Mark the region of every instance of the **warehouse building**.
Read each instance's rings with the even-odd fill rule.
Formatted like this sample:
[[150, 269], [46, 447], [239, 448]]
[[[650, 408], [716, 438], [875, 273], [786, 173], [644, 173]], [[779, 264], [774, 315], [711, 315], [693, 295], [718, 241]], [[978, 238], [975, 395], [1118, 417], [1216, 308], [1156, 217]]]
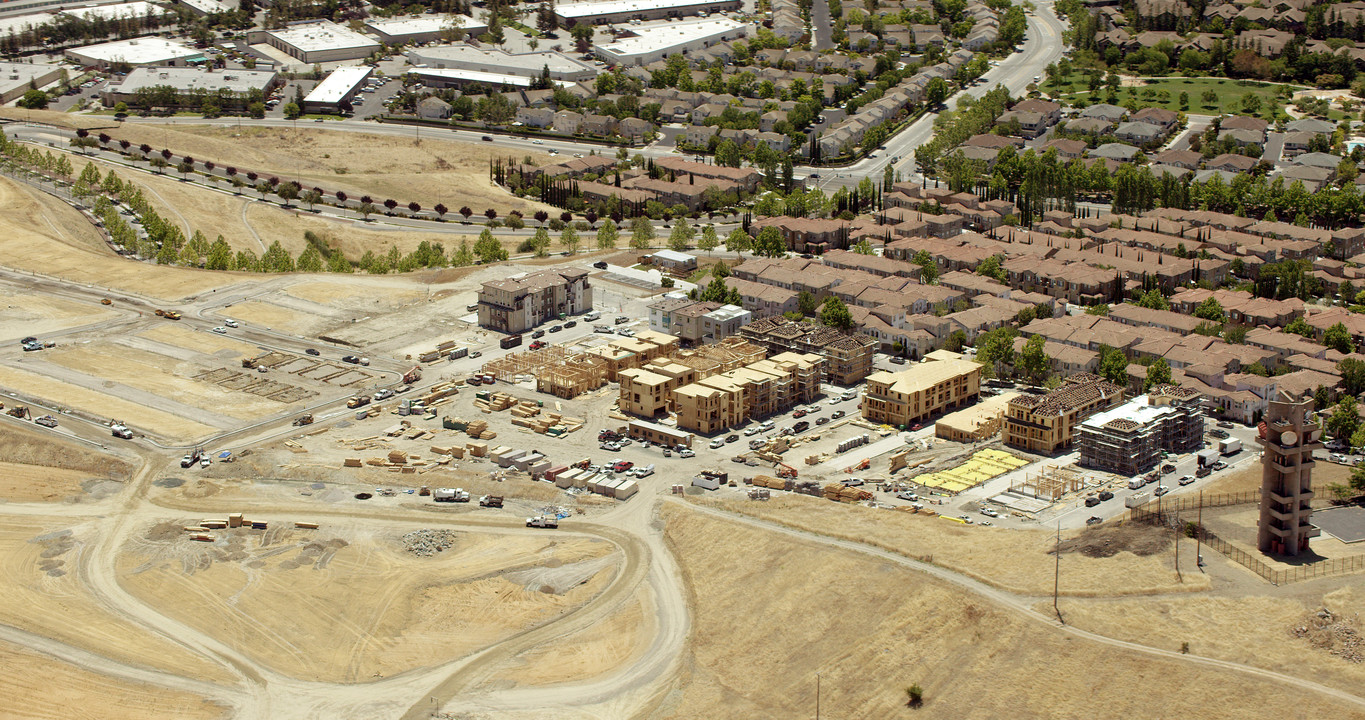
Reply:
[[981, 365], [968, 360], [942, 360], [924, 363], [895, 373], [880, 371], [868, 376], [862, 406], [862, 416], [870, 422], [898, 427], [906, 427], [939, 413], [962, 406], [979, 395]]
[[1202, 394], [1192, 389], [1171, 385], [1163, 385], [1116, 407], [1096, 413], [1079, 424], [1080, 465], [1128, 476], [1137, 475], [1157, 465], [1163, 452], [1184, 453], [1202, 448], [1204, 418]]
[[156, 37], [142, 37], [133, 39], [114, 41], [66, 50], [65, 56], [85, 67], [96, 67], [103, 68], [116, 63], [125, 63], [132, 66], [181, 66], [205, 62], [201, 51], [183, 43]]
[[380, 49], [380, 45], [367, 37], [328, 20], [307, 20], [288, 24], [283, 29], [251, 32], [249, 41], [254, 45], [260, 40], [306, 64], [357, 59], [366, 57]]
[[227, 107], [245, 106], [249, 94], [254, 90], [267, 94], [273, 87], [283, 83], [273, 70], [223, 70], [215, 71], [192, 68], [160, 67], [142, 67], [134, 69], [119, 82], [108, 85], [100, 94], [105, 107], [111, 107], [120, 102], [135, 104], [152, 89], [170, 88], [175, 92], [172, 100], [170, 93], [159, 93], [157, 105], [163, 107], [190, 105], [187, 101], [194, 97], [215, 96]]
[[416, 68], [407, 71], [429, 88], [445, 88], [450, 87], [461, 88], [471, 85], [485, 85], [495, 88], [530, 88], [533, 79], [527, 76], [471, 70], [455, 69]]
[[34, 63], [0, 62], [0, 103], [7, 103], [21, 96], [33, 87], [40, 88], [60, 80], [62, 69], [60, 65], [52, 63]]
[[447, 14], [445, 15], [421, 15], [386, 19], [372, 18], [365, 21], [366, 27], [378, 37], [381, 42], [391, 46], [442, 41], [445, 31], [455, 29], [462, 31], [464, 36], [476, 36], [482, 34], [488, 30], [487, 24], [468, 16]]
[[1030, 452], [1049, 454], [1072, 445], [1078, 424], [1093, 413], [1111, 408], [1123, 400], [1123, 388], [1091, 373], [1078, 373], [1067, 378], [1062, 386], [1043, 395], [1023, 394], [1016, 397], [1007, 405], [1003, 440], [1007, 444]]
[[306, 113], [339, 113], [349, 110], [350, 101], [361, 89], [364, 84], [374, 72], [374, 68], [367, 66], [341, 67], [333, 71], [304, 98], [302, 110]]
[[177, 0], [177, 5], [183, 7], [187, 8], [199, 16], [205, 16], [223, 13], [236, 9], [218, 0]]
[[504, 333], [521, 333], [549, 320], [557, 319], [562, 315], [575, 315], [591, 310], [593, 303], [593, 290], [588, 281], [588, 271], [582, 268], [571, 268], [560, 270], [545, 270], [483, 283], [478, 295], [478, 321], [480, 326]]
[[64, 9], [60, 14], [86, 21], [100, 20], [143, 19], [148, 17], [165, 15], [167, 11], [161, 7], [142, 0], [135, 0], [131, 2]]
[[633, 20], [649, 20], [695, 16], [741, 10], [741, 2], [737, 0], [606, 0], [593, 2], [555, 3], [554, 10], [561, 25], [571, 27], [577, 23], [602, 24], [626, 23]]
[[506, 75], [517, 75], [529, 78], [539, 78], [547, 68], [552, 79], [562, 81], [577, 81], [594, 79], [598, 72], [597, 68], [557, 52], [534, 52], [514, 54], [499, 50], [475, 47], [465, 44], [415, 49], [407, 54], [408, 62], [417, 68], [414, 72], [419, 72], [423, 69], [454, 69]]
[[750, 26], [727, 18], [719, 18], [682, 22], [666, 23], [649, 27], [632, 27], [631, 33], [609, 43], [593, 45], [593, 53], [609, 65], [640, 66], [665, 59], [672, 54], [682, 54], [703, 49], [719, 43], [738, 39], [746, 36]]

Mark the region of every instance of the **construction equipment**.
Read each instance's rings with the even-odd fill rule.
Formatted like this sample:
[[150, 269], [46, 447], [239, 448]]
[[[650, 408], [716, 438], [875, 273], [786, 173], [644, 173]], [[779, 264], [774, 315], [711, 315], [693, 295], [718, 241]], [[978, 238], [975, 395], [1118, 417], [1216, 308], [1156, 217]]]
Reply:
[[311, 425], [314, 421], [314, 416], [311, 414], [305, 414], [295, 419], [292, 424], [295, 426]]
[[371, 400], [370, 396], [366, 395], [361, 395], [350, 398], [347, 402], [347, 407], [353, 409], [369, 404]]
[[413, 384], [421, 380], [422, 374], [420, 366], [414, 366], [402, 376], [402, 382], [405, 384]]
[[33, 420], [36, 424], [51, 428], [57, 427], [58, 423], [57, 419], [50, 415], [45, 415]]
[[799, 475], [797, 469], [785, 463], [777, 462], [774, 468], [779, 478], [786, 479], [796, 479]]
[[31, 415], [27, 406], [18, 405], [6, 410], [6, 414], [21, 419], [30, 419]]
[[558, 522], [556, 518], [549, 516], [537, 516], [526, 519], [526, 527], [547, 528], [558, 528]]
[[180, 464], [182, 468], [189, 468], [200, 462], [203, 458], [203, 447], [195, 447], [191, 452], [187, 453], [183, 456]]
[[183, 316], [177, 311], [165, 311], [164, 316], [166, 319], [179, 321]]
[[255, 369], [258, 365], [258, 359], [254, 358], [243, 358], [241, 362], [243, 368], [250, 369]]
[[503, 496], [485, 495], [480, 498], [479, 503], [480, 507], [499, 508], [503, 507]]
[[156, 309], [155, 311], [155, 315], [159, 317], [165, 317], [166, 313], [166, 311], [162, 309]]
[[124, 439], [132, 439], [133, 435], [132, 431], [128, 428], [119, 420], [111, 420], [110, 425], [112, 436]]
[[106, 305], [111, 305], [113, 301], [109, 298], [104, 298], [101, 300], [101, 304]]

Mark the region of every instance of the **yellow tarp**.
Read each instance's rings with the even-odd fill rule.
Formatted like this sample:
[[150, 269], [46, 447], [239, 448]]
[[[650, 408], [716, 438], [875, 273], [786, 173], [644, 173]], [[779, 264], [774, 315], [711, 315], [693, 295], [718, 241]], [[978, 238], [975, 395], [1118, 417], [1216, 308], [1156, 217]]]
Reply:
[[984, 450], [975, 454], [960, 466], [948, 470], [927, 474], [914, 478], [917, 483], [955, 494], [1010, 471], [1026, 465], [1027, 461], [1000, 450]]

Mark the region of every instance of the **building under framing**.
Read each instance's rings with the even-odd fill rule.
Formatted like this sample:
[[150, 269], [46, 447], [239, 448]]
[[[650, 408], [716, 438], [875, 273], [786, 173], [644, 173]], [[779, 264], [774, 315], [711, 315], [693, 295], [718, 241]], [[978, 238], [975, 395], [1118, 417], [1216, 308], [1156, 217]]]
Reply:
[[870, 375], [877, 342], [869, 336], [861, 333], [850, 333], [804, 321], [793, 321], [780, 315], [761, 319], [740, 328], [739, 336], [763, 347], [774, 353], [789, 351], [818, 354], [825, 358], [826, 381], [845, 386], [857, 384]]
[[1017, 396], [1007, 404], [1003, 437], [1006, 444], [1031, 452], [1049, 454], [1072, 445], [1077, 424], [1092, 414], [1114, 406], [1123, 400], [1124, 389], [1091, 373], [1078, 373], [1067, 378], [1062, 386], [1044, 395], [1024, 394]]
[[1164, 451], [1182, 453], [1202, 448], [1204, 421], [1203, 396], [1193, 389], [1170, 385], [1153, 387], [1151, 394], [1139, 396], [1119, 406], [1097, 413], [1080, 423], [1078, 437], [1081, 454], [1079, 464], [1122, 475], [1136, 475], [1158, 465]]

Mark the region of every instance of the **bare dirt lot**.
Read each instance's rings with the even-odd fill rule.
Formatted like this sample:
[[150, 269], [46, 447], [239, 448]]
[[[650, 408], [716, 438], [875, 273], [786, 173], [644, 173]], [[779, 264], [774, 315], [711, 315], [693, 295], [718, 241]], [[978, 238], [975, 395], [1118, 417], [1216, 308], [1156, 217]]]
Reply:
[[[1011, 530], [962, 525], [931, 517], [844, 504], [806, 496], [778, 492], [769, 502], [756, 502], [734, 496], [700, 497], [696, 502], [831, 536], [854, 540], [947, 567], [987, 583], [1022, 594], [1052, 594], [1054, 573], [1054, 534], [1045, 531]], [[1140, 555], [1126, 549], [1106, 558], [1075, 552], [1064, 555], [1060, 592], [1073, 595], [1110, 595], [1207, 590], [1208, 578], [1186, 574], [1182, 584], [1174, 572], [1172, 552], [1163, 550]]]
[[86, 497], [89, 493], [98, 496], [117, 491], [129, 477], [130, 467], [126, 462], [111, 456], [94, 452], [90, 448], [31, 431], [15, 423], [7, 423], [0, 434], [0, 477], [0, 499], [12, 502], [53, 502]]
[[148, 718], [183, 718], [187, 720], [212, 720], [226, 716], [226, 709], [191, 694], [115, 679], [5, 643], [0, 643], [0, 666], [5, 668], [6, 680], [0, 687], [0, 707], [4, 708], [4, 717], [16, 720], [68, 720], [75, 717], [97, 717], [107, 720], [144, 720]]
[[36, 336], [105, 321], [119, 315], [117, 311], [93, 304], [46, 295], [39, 295], [0, 285], [0, 341], [14, 340], [31, 335]]
[[782, 537], [673, 506], [664, 508], [667, 539], [683, 570], [694, 614], [692, 635], [680, 689], [655, 715], [670, 718], [759, 717], [803, 717], [814, 713], [817, 672], [821, 674], [822, 707], [838, 709], [841, 717], [902, 717], [907, 713], [905, 688], [916, 682], [924, 689], [923, 715], [936, 718], [1052, 717], [1067, 718], [1186, 713], [1203, 718], [1245, 718], [1249, 709], [1286, 701], [1305, 717], [1320, 713], [1359, 714], [1318, 695], [1224, 671], [1152, 657], [1075, 638], [912, 571], [854, 553]]
[[[279, 519], [270, 531], [216, 531], [217, 543], [195, 543], [180, 529], [191, 517], [147, 527], [121, 557], [121, 583], [134, 594], [165, 613], [233, 645], [260, 663], [293, 677], [357, 683], [453, 659], [551, 619], [589, 600], [605, 586], [615, 570], [590, 562], [612, 551], [607, 543], [589, 540], [452, 533], [452, 546], [430, 558], [403, 551], [402, 531], [367, 524], [327, 525], [319, 531], [296, 531]], [[548, 565], [567, 573], [582, 565], [582, 576], [565, 588], [525, 587], [513, 571]]]
[[[455, 210], [464, 204], [481, 213], [487, 207], [497, 208], [502, 215], [515, 208], [529, 214], [542, 207], [537, 203], [522, 200], [493, 185], [487, 174], [490, 157], [506, 158], [508, 152], [474, 143], [424, 139], [418, 144], [414, 139], [309, 128], [297, 131], [287, 128], [244, 128], [184, 125], [171, 127], [128, 124], [109, 134], [137, 145], [145, 143], [196, 158], [286, 178], [299, 177], [305, 187], [320, 186], [330, 194], [339, 188], [354, 197], [370, 194], [377, 204], [390, 197], [404, 205], [414, 200], [429, 208], [440, 202]], [[529, 154], [536, 165], [548, 162], [550, 157], [542, 153], [517, 153], [517, 162]]]

